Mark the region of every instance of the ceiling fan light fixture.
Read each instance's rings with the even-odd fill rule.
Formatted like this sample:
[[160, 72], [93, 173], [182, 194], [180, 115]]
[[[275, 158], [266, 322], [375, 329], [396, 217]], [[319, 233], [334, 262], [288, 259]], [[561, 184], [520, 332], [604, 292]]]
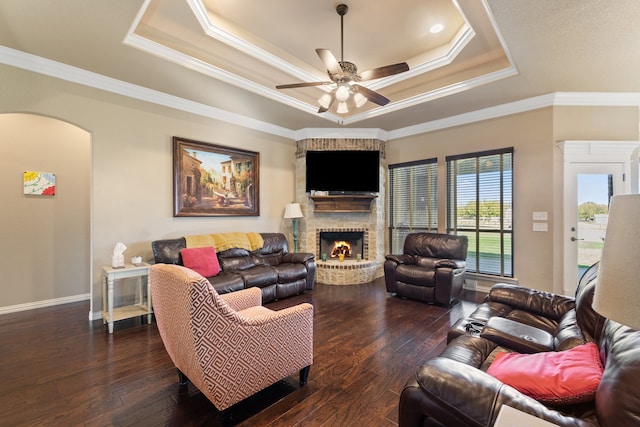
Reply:
[[351, 94], [350, 88], [349, 88], [348, 84], [340, 84], [337, 89], [335, 95], [337, 100], [341, 102], [344, 102], [348, 100]]
[[331, 99], [331, 98], [330, 94], [326, 93], [318, 100], [319, 105], [326, 109], [328, 109], [330, 105]]
[[276, 85], [276, 89], [286, 89], [332, 85], [336, 85], [329, 94], [322, 95], [317, 101], [320, 106], [318, 113], [324, 113], [337, 104], [336, 111], [340, 114], [345, 114], [362, 106], [368, 101], [381, 106], [388, 104], [390, 100], [377, 92], [358, 84], [363, 81], [378, 79], [404, 72], [409, 70], [409, 65], [405, 62], [370, 69], [358, 75], [358, 67], [354, 63], [344, 60], [344, 30], [343, 19], [348, 10], [348, 5], [340, 4], [335, 8], [340, 17], [341, 31], [340, 39], [341, 45], [341, 55], [339, 60], [327, 49], [317, 48], [316, 52], [326, 68], [330, 81], [318, 81]]
[[355, 103], [358, 108], [362, 107], [367, 101], [366, 97], [359, 93], [355, 93], [354, 98]]

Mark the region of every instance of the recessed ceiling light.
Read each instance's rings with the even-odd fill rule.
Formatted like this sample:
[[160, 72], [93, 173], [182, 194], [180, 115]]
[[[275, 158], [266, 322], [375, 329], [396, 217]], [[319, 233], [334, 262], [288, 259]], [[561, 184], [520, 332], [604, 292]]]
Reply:
[[442, 24], [435, 24], [430, 28], [430, 32], [434, 34], [441, 32], [444, 28], [444, 25]]

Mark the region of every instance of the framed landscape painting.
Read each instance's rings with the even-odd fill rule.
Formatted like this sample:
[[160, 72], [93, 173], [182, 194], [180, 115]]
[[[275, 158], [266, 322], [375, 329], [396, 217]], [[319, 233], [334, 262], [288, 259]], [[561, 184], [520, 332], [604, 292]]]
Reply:
[[174, 216], [259, 216], [259, 153], [196, 141], [173, 136], [174, 192]]

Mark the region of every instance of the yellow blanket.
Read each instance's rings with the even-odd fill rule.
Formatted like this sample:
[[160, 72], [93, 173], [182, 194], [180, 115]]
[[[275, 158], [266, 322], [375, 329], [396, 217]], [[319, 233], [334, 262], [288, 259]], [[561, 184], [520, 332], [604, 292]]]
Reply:
[[187, 248], [195, 248], [213, 246], [215, 247], [215, 242], [211, 234], [206, 235], [199, 235], [185, 236]]
[[227, 233], [223, 233], [203, 235], [194, 235], [185, 237], [187, 247], [199, 247], [214, 246], [217, 252], [219, 252], [233, 248], [242, 248], [251, 251], [261, 248], [264, 243], [262, 237], [259, 233], [251, 232], [247, 233], [239, 232], [231, 232]]

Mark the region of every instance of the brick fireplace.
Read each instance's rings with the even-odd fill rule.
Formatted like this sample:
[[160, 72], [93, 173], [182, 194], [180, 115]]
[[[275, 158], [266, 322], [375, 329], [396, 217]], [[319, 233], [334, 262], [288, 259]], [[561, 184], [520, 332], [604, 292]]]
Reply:
[[[297, 141], [295, 183], [296, 202], [300, 203], [304, 216], [299, 222], [299, 251], [315, 253], [317, 266], [316, 282], [334, 285], [352, 285], [366, 283], [382, 276], [385, 251], [385, 191], [384, 142], [376, 139], [315, 138]], [[306, 150], [378, 150], [381, 154], [380, 179], [380, 192], [366, 204], [368, 209], [348, 210], [337, 209], [333, 211], [324, 207], [315, 212], [318, 207], [305, 189], [306, 163]], [[345, 233], [349, 237], [354, 235], [350, 233], [361, 233], [362, 239], [361, 248], [356, 248], [361, 254], [360, 260], [355, 253], [341, 262], [337, 258], [331, 258], [327, 253], [327, 260], [322, 262], [321, 235], [327, 233]]]

